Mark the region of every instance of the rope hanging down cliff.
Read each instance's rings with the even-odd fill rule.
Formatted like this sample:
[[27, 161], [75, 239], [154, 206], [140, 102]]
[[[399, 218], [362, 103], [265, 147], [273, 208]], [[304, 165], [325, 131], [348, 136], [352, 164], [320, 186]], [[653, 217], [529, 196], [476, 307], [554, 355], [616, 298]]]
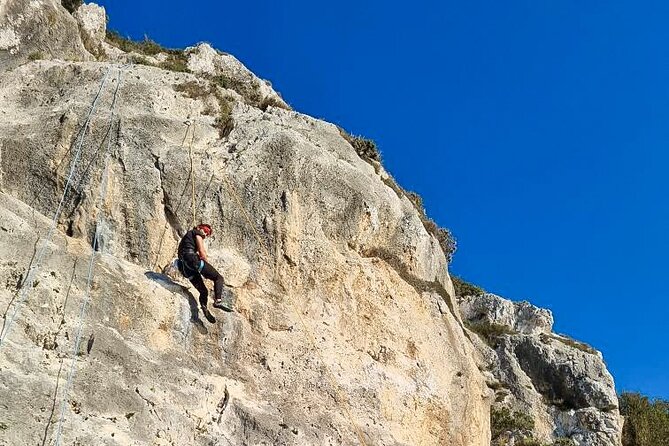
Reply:
[[76, 335], [72, 353], [72, 358], [67, 380], [63, 393], [60, 410], [60, 414], [56, 436], [55, 446], [60, 446], [61, 442], [62, 426], [68, 398], [76, 370], [76, 364], [82, 336], [84, 322], [87, 308], [90, 301], [90, 296], [91, 288], [94, 272], [95, 260], [98, 249], [103, 250], [105, 246], [100, 246], [100, 229], [103, 224], [104, 208], [104, 198], [106, 194], [109, 177], [109, 167], [110, 151], [113, 133], [114, 121], [118, 92], [121, 84], [123, 67], [118, 69], [117, 78], [117, 84], [115, 89], [110, 109], [110, 116], [108, 137], [105, 153], [105, 160], [103, 172], [100, 179], [100, 185], [97, 203], [98, 211], [91, 255], [89, 260], [86, 290], [80, 309]]
[[78, 165], [92, 116], [95, 110], [102, 91], [107, 81], [112, 66], [109, 66], [101, 80], [100, 85], [85, 119], [80, 136], [76, 143], [76, 148], [62, 196], [55, 212], [48, 232], [32, 263], [29, 267], [26, 277], [18, 293], [18, 299], [14, 305], [14, 309], [9, 318], [4, 320], [3, 329], [0, 333], [0, 348], [1, 348], [9, 333], [19, 313], [21, 308], [28, 296], [29, 292], [33, 287], [41, 264], [45, 257], [63, 208], [66, 197], [70, 189], [73, 178]]
[[[189, 184], [191, 185], [191, 190], [192, 226], [195, 226], [197, 213], [201, 206], [215, 176], [213, 172], [205, 188], [200, 195], [199, 200], [196, 200], [196, 193], [193, 158], [193, 147], [195, 136], [195, 124], [189, 120], [185, 122], [186, 129], [180, 145], [181, 149], [185, 149], [185, 143], [188, 138], [190, 130], [192, 130], [189, 146], [189, 155], [191, 168], [189, 176], [185, 182], [176, 207], [172, 211], [173, 215], [178, 217], [180, 211], [184, 202]], [[158, 264], [160, 260], [163, 248], [165, 237], [169, 227], [169, 220], [166, 214], [166, 220], [163, 229], [153, 265], [153, 270], [158, 270]], [[177, 254], [175, 249], [170, 258]], [[166, 213], [167, 215], [167, 203], [164, 203], [166, 207]]]

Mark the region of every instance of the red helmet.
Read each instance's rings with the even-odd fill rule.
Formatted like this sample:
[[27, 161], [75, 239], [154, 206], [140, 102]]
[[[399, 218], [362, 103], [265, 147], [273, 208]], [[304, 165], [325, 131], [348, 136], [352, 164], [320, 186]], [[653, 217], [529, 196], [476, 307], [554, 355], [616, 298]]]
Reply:
[[212, 232], [213, 232], [211, 226], [208, 224], [201, 224], [195, 227], [198, 229], [202, 231], [207, 237], [211, 236]]

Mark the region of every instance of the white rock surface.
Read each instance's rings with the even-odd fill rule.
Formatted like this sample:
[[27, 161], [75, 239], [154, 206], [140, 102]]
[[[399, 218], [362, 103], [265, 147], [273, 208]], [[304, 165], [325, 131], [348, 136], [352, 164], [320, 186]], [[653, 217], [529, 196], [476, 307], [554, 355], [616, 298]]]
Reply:
[[290, 108], [281, 97], [271, 86], [268, 82], [259, 78], [244, 66], [240, 61], [230, 54], [220, 53], [206, 43], [201, 43], [194, 47], [187, 48], [186, 53], [188, 57], [188, 68], [194, 73], [213, 77], [218, 76], [227, 80], [232, 88], [236, 88], [242, 96], [254, 105], [265, 107], [270, 105], [288, 109]]
[[514, 302], [489, 293], [479, 296], [467, 296], [462, 298], [459, 303], [463, 318], [472, 321], [505, 326], [524, 334], [551, 333], [553, 324], [553, 317], [551, 311], [536, 307], [527, 302]]
[[97, 49], [101, 47], [105, 39], [106, 33], [106, 13], [103, 7], [93, 3], [84, 3], [75, 11], [74, 16], [77, 20], [80, 32], [84, 38], [88, 42], [87, 49], [93, 48]]
[[[622, 420], [618, 410], [618, 402], [613, 379], [607, 369], [600, 352], [562, 335], [552, 333], [553, 318], [550, 311], [536, 307], [526, 302], [514, 302], [492, 294], [483, 294], [476, 296], [463, 296], [458, 298], [463, 318], [474, 332], [484, 333], [483, 339], [474, 340], [480, 355], [480, 364], [494, 376], [486, 376], [487, 384], [496, 390], [495, 408], [507, 407], [512, 411], [532, 414], [535, 422], [535, 437], [544, 442], [551, 442], [559, 438], [568, 438], [578, 446], [613, 446], [621, 444]], [[501, 327], [496, 335], [487, 334], [486, 327]]]
[[83, 61], [92, 59], [91, 55], [84, 47], [80, 37], [77, 22], [56, 0], [3, 0], [0, 4], [0, 70], [15, 67], [30, 59], [55, 59]]

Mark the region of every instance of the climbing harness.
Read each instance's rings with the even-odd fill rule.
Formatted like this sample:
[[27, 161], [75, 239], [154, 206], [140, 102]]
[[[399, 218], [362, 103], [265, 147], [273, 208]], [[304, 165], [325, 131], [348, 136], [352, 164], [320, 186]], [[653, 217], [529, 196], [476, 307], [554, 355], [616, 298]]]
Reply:
[[28, 296], [29, 292], [33, 287], [41, 264], [45, 257], [52, 237], [55, 231], [59, 217], [60, 217], [66, 197], [71, 187], [72, 180], [80, 158], [93, 113], [95, 110], [102, 91], [107, 81], [111, 69], [110, 65], [105, 73], [86, 117], [84, 123], [80, 136], [76, 144], [76, 148], [75, 152], [62, 196], [53, 217], [51, 225], [41, 247], [35, 256], [33, 264], [30, 265], [25, 279], [20, 290], [12, 313], [6, 321], [6, 325], [0, 335], [0, 348], [1, 348], [9, 333], [19, 313], [21, 308]]
[[197, 274], [201, 273], [204, 267], [204, 260], [200, 259], [199, 263], [197, 268], [193, 268], [188, 266], [188, 262], [180, 257], [176, 259], [177, 261], [176, 265], [180, 273], [186, 278], [190, 280]]

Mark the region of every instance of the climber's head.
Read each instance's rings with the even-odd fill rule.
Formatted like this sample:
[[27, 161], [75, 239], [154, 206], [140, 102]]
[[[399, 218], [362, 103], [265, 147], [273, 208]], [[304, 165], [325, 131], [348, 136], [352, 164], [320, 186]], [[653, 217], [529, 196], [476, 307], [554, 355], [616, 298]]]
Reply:
[[212, 229], [210, 225], [208, 224], [201, 224], [195, 227], [197, 229], [204, 233], [206, 237], [207, 237], [211, 236], [212, 232]]

